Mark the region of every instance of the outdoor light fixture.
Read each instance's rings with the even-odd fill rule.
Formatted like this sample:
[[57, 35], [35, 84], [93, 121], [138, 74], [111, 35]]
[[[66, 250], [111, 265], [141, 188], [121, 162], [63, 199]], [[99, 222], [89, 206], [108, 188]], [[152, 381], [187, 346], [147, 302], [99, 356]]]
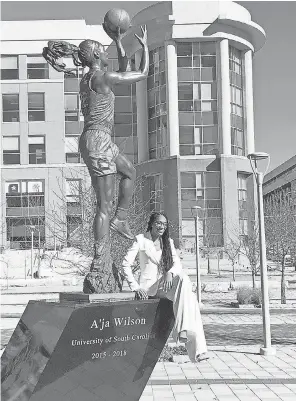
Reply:
[[[263, 327], [264, 347], [260, 349], [260, 353], [264, 355], [275, 355], [276, 351], [271, 345], [270, 315], [269, 308], [268, 283], [266, 252], [264, 217], [263, 200], [263, 179], [265, 174], [268, 169], [270, 159], [269, 154], [262, 152], [254, 152], [247, 156], [249, 160], [256, 180], [257, 186], [258, 209], [259, 229], [260, 255], [260, 270], [261, 282], [262, 304]], [[258, 162], [264, 160], [268, 160], [264, 173], [258, 170]]]
[[201, 300], [201, 290], [200, 269], [200, 265], [199, 244], [199, 210], [201, 210], [201, 206], [193, 206], [191, 209], [192, 216], [194, 217], [195, 223], [195, 238], [196, 258], [196, 286], [197, 300], [200, 304]]
[[263, 173], [260, 173], [264, 176], [265, 175], [269, 167], [270, 159], [270, 157], [268, 153], [262, 152], [255, 152], [247, 155], [248, 159], [250, 160], [251, 166], [252, 169], [255, 176], [257, 182], [257, 176], [259, 172], [258, 169], [258, 161], [260, 161], [268, 159], [268, 162], [265, 169]]

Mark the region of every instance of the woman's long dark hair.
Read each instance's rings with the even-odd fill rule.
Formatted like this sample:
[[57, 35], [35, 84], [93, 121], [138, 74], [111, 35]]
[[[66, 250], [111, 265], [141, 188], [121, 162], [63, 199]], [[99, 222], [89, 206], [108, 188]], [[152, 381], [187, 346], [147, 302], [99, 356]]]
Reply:
[[74, 71], [75, 69], [66, 68], [65, 64], [58, 61], [61, 57], [71, 56], [73, 60], [74, 65], [83, 67], [90, 66], [91, 61], [94, 59], [94, 51], [104, 47], [102, 44], [96, 41], [87, 39], [82, 42], [77, 46], [65, 41], [49, 41], [48, 46], [43, 48], [43, 52], [42, 54], [46, 61], [56, 70], [60, 72], [63, 72], [68, 75], [75, 75]]
[[169, 222], [167, 216], [162, 212], [153, 212], [150, 217], [148, 224], [147, 231], [151, 232], [152, 226], [155, 221], [156, 221], [157, 217], [161, 216], [165, 217], [165, 218], [167, 222], [167, 226], [162, 236], [162, 253], [161, 262], [165, 271], [169, 271], [173, 265], [172, 249], [171, 248], [169, 232]]

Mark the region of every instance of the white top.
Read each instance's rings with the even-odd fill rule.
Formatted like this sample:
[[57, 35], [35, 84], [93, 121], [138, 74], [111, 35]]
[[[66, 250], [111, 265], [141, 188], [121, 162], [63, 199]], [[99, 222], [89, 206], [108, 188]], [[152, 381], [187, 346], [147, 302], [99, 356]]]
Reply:
[[[162, 250], [156, 250], [155, 246], [150, 236], [150, 232], [145, 235], [141, 234], [137, 236], [135, 241], [128, 251], [122, 262], [122, 272], [131, 290], [135, 291], [141, 288], [147, 291], [161, 276], [161, 272], [159, 272], [159, 266]], [[170, 272], [176, 275], [182, 270], [181, 262], [174, 246], [174, 242], [170, 238], [171, 250], [172, 248], [173, 265]], [[132, 266], [138, 253], [139, 255], [140, 271], [139, 284], [136, 280], [132, 272]]]

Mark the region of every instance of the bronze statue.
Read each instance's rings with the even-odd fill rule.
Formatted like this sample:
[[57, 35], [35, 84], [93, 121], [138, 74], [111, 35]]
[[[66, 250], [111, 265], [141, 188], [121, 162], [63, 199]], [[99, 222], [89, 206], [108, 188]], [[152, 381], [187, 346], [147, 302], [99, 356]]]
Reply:
[[[110, 255], [110, 242], [109, 229], [111, 228], [126, 238], [132, 239], [134, 238], [127, 221], [127, 214], [133, 191], [134, 182], [136, 173], [133, 165], [111, 140], [111, 136], [114, 126], [114, 94], [111, 87], [120, 84], [130, 85], [146, 78], [148, 74], [149, 58], [147, 43], [147, 32], [146, 27], [141, 27], [142, 37], [135, 35], [143, 49], [141, 63], [138, 71], [130, 71], [128, 60], [121, 42], [122, 36], [119, 27], [116, 32], [110, 30], [107, 25], [103, 24], [105, 31], [115, 42], [118, 54], [119, 71], [115, 72], [105, 71], [108, 64], [108, 56], [102, 44], [93, 40], [85, 40], [77, 46], [64, 41], [49, 41], [43, 52], [43, 56], [53, 68], [66, 74], [73, 74], [73, 70], [65, 68], [65, 64], [58, 62], [59, 57], [72, 56], [74, 65], [90, 68], [88, 72], [82, 77], [80, 84], [80, 91], [81, 107], [84, 118], [84, 128], [79, 141], [80, 152], [89, 171], [93, 188], [97, 199], [97, 208], [93, 226], [94, 234], [95, 252], [90, 272], [86, 277], [84, 283], [84, 292], [114, 292], [118, 287], [112, 271], [112, 261]], [[119, 187], [118, 203], [114, 217], [110, 220], [113, 195], [113, 183], [112, 176], [117, 173], [121, 176]]]

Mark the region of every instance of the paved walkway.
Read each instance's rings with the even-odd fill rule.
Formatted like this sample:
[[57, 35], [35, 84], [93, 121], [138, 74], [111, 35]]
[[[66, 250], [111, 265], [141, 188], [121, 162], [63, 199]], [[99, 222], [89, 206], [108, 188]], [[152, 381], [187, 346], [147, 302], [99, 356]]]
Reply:
[[251, 347], [209, 347], [211, 359], [195, 364], [191, 363], [186, 356], [182, 357], [179, 363], [171, 362], [158, 362], [140, 400], [141, 401], [161, 401], [165, 400], [186, 401], [260, 401], [296, 401], [296, 346], [277, 346], [277, 356], [259, 356], [259, 346]]
[[[290, 345], [285, 345], [285, 338], [280, 336], [276, 346], [277, 352], [275, 356], [260, 356], [259, 349], [262, 333], [261, 319], [260, 315], [234, 314], [203, 314], [203, 319], [208, 342], [209, 348], [210, 359], [196, 364], [191, 363], [186, 355], [178, 356], [175, 362], [158, 362], [142, 395], [140, 401], [268, 401], [296, 401], [296, 336], [295, 313], [285, 314], [280, 313], [270, 317], [278, 323], [272, 327], [272, 333], [275, 326], [290, 334]], [[9, 341], [12, 329], [1, 329], [3, 345]], [[248, 338], [257, 345], [232, 345], [241, 343], [242, 338], [245, 342]], [[218, 332], [227, 329], [228, 337]], [[260, 333], [260, 339], [257, 338], [256, 332]]]
[[[271, 326], [272, 340], [276, 347], [277, 352], [275, 356], [261, 356], [258, 349], [262, 343], [262, 317], [259, 310], [255, 309], [250, 311], [234, 310], [228, 312], [225, 308], [218, 310], [207, 308], [201, 311], [211, 359], [195, 364], [190, 362], [187, 356], [178, 356], [175, 362], [158, 362], [144, 391], [140, 401], [258, 401], [296, 401], [296, 309], [272, 311], [271, 316]], [[1, 314], [8, 316], [1, 323], [1, 348], [6, 345], [19, 318], [13, 315], [22, 312], [24, 305], [14, 306], [8, 302]]]

